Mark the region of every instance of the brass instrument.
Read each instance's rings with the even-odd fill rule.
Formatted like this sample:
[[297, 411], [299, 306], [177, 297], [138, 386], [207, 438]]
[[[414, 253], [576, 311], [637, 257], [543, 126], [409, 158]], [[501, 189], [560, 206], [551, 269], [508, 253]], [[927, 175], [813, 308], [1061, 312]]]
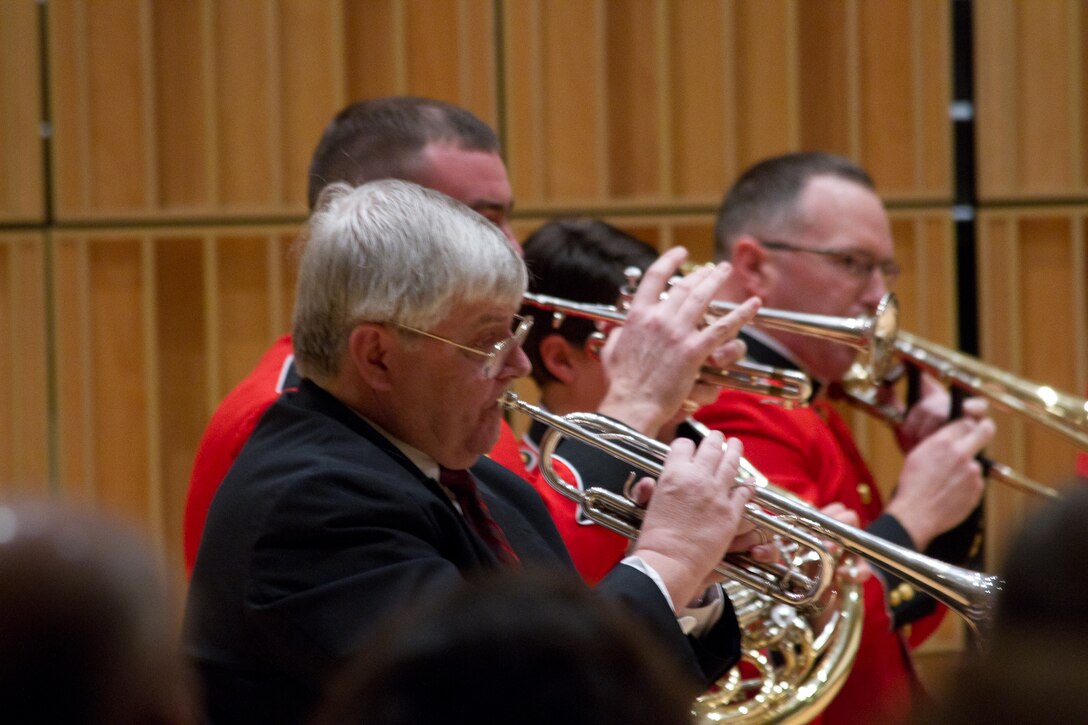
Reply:
[[[742, 457], [737, 483], [755, 486], [754, 501], [748, 505], [748, 518], [762, 528], [768, 518], [786, 518], [793, 526], [775, 523], [774, 531], [807, 545], [813, 539], [829, 540], [924, 591], [959, 613], [979, 636], [984, 636], [990, 621], [996, 593], [1001, 587], [1001, 578], [950, 565], [897, 545], [824, 515], [810, 505], [773, 486], [758, 470]], [[669, 447], [609, 418], [589, 413], [578, 413], [556, 416], [521, 400], [508, 390], [499, 401], [504, 408], [522, 413], [549, 426], [541, 442], [539, 466], [545, 478], [557, 491], [581, 504], [588, 517], [630, 538], [636, 538], [642, 510], [629, 500], [604, 489], [592, 488], [584, 492], [563, 482], [551, 466], [551, 457], [562, 436], [571, 436], [620, 459], [652, 476], [659, 476]], [[823, 563], [821, 574], [832, 575], [835, 565]], [[799, 529], [806, 529], [811, 535], [802, 536]], [[814, 591], [818, 599], [825, 587]], [[776, 592], [768, 590], [762, 593], [774, 596]], [[760, 506], [774, 516], [757, 510]]]
[[984, 363], [976, 358], [922, 339], [906, 332], [900, 332], [894, 342], [892, 354], [931, 375], [944, 383], [961, 389], [970, 394], [987, 398], [999, 409], [1023, 416], [1050, 429], [1083, 448], [1088, 448], [1088, 400], [1060, 392], [1051, 387], [1023, 379]]
[[[740, 362], [727, 368], [703, 367], [700, 372], [700, 381], [711, 385], [722, 386], [768, 396], [785, 407], [804, 406], [813, 393], [810, 379], [800, 371], [784, 370], [750, 362]], [[523, 297], [523, 303], [553, 313], [553, 324], [557, 329], [568, 316], [615, 324], [624, 324], [627, 314], [616, 306], [572, 301], [551, 296], [526, 292]]]
[[[825, 561], [823, 540], [830, 541], [886, 570], [946, 604], [960, 614], [981, 638], [986, 634], [1002, 583], [1000, 578], [946, 564], [884, 540], [822, 514], [812, 506], [772, 486], [759, 471], [742, 458], [737, 483], [756, 485], [745, 516], [759, 526], [774, 518], [777, 535], [801, 551], [767, 571], [759, 571], [767, 565], [730, 554], [720, 572], [746, 572], [728, 589], [745, 636], [745, 657], [761, 673], [755, 682], [743, 683], [735, 671], [695, 703], [696, 711], [706, 722], [754, 718], [754, 722], [803, 722], [818, 713], [842, 686], [858, 647], [862, 615], [859, 589], [853, 585], [842, 586], [832, 618], [819, 633], [812, 632], [794, 589], [801, 582], [819, 598], [834, 577], [834, 562]], [[588, 518], [629, 538], [636, 539], [643, 511], [630, 500], [594, 486], [583, 492], [561, 480], [550, 462], [562, 437], [570, 436], [624, 461], [653, 477], [660, 475], [668, 447], [610, 419], [586, 412], [557, 417], [506, 392], [500, 400], [505, 409], [517, 411], [550, 426], [540, 445], [539, 465], [546, 481], [561, 494], [579, 503]], [[811, 583], [796, 562], [814, 561], [819, 565]], [[778, 658], [765, 655], [767, 647], [779, 652]], [[813, 600], [800, 596], [801, 604]], [[745, 582], [754, 578], [754, 588]]]
[[[903, 413], [894, 407], [877, 402], [878, 386], [873, 384], [871, 376], [860, 363], [856, 363], [844, 378], [842, 388], [843, 397], [852, 405], [875, 417], [893, 425], [902, 424], [904, 417]], [[1026, 493], [1047, 498], [1055, 499], [1060, 497], [1060, 493], [1054, 488], [1033, 480], [1004, 464], [981, 456], [984, 476], [989, 480], [1005, 484]]]
[[[842, 317], [765, 308], [759, 309], [753, 324], [762, 327], [817, 337], [850, 346], [862, 353], [862, 358], [867, 361], [867, 369], [874, 378], [883, 378], [892, 362], [891, 353], [899, 334], [899, 309], [897, 299], [893, 293], [887, 293], [880, 300], [873, 316]], [[727, 314], [740, 306], [736, 303], [715, 301], [710, 304], [711, 313], [722, 315]]]
[[[540, 444], [539, 465], [543, 476], [556, 491], [581, 505], [586, 516], [600, 525], [631, 539], [637, 538], [643, 512], [628, 499], [604, 488], [593, 488], [583, 491], [566, 483], [553, 471], [551, 457], [562, 436], [572, 437], [598, 448], [654, 477], [660, 475], [661, 463], [668, 452], [668, 447], [608, 418], [594, 414], [577, 413], [560, 417], [520, 400], [515, 393], [507, 391], [499, 401], [506, 409], [520, 412], [547, 424], [549, 428]], [[719, 574], [741, 582], [752, 589], [786, 604], [800, 606], [815, 603], [825, 594], [832, 581], [836, 564], [835, 558], [821, 540], [779, 518], [752, 506], [745, 516], [759, 526], [802, 545], [816, 554], [817, 572], [813, 577], [798, 569], [778, 564], [760, 564], [743, 555], [729, 554], [716, 569]], [[742, 480], [766, 486], [766, 479], [745, 461], [741, 461]], [[626, 445], [612, 441], [619, 439]]]

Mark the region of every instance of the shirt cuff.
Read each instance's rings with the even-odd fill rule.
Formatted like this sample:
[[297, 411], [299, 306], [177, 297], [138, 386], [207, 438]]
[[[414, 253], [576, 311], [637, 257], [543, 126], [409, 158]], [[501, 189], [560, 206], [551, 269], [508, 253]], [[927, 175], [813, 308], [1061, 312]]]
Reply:
[[[724, 608], [724, 593], [720, 585], [714, 585], [707, 589], [699, 606], [682, 608], [679, 612], [677, 620], [683, 634], [699, 637], [712, 628], [721, 618]], [[624, 558], [620, 563], [634, 568], [649, 577], [658, 587], [672, 611], [678, 611], [660, 575], [648, 564], [638, 556], [632, 555]]]

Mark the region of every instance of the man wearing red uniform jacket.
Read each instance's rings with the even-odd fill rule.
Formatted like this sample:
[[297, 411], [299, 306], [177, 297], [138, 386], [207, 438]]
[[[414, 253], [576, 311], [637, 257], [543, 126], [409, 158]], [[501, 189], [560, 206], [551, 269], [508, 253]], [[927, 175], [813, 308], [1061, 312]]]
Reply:
[[[559, 219], [543, 225], [526, 239], [522, 251], [530, 274], [529, 291], [581, 302], [614, 305], [625, 282], [624, 271], [632, 266], [643, 273], [659, 256], [653, 247], [604, 222], [585, 219]], [[597, 326], [591, 321], [568, 316], [556, 327], [551, 313], [527, 304], [522, 306], [522, 314], [535, 320], [524, 347], [532, 365], [531, 376], [541, 391], [541, 405], [556, 415], [597, 409], [608, 385], [598, 355], [590, 347]], [[539, 472], [539, 443], [548, 427], [535, 421], [521, 441], [521, 452], [532, 483], [543, 498], [580, 574], [591, 584], [603, 577], [625, 554], [629, 540], [591, 522], [571, 499], [553, 489]], [[629, 474], [625, 467], [602, 471], [600, 459], [585, 457], [581, 448], [565, 448], [552, 462], [561, 480], [580, 490], [596, 485], [618, 490]]]
[[[489, 126], [464, 109], [440, 101], [413, 97], [391, 97], [364, 101], [347, 106], [332, 119], [314, 152], [309, 173], [308, 198], [311, 211], [320, 192], [329, 182], [342, 181], [355, 184], [378, 178], [399, 178], [441, 191], [489, 219], [516, 245], [508, 219], [514, 201], [497, 137]], [[198, 447], [188, 490], [183, 527], [184, 552], [187, 571], [191, 572], [200, 543], [208, 508], [218, 487], [262, 415], [284, 390], [297, 386], [290, 335], [277, 340], [254, 369], [220, 404], [208, 425]], [[525, 477], [514, 435], [504, 422], [491, 458]]]
[[[856, 512], [864, 528], [885, 539], [960, 564], [978, 547], [982, 472], [974, 457], [993, 436], [994, 427], [981, 400], [964, 401], [964, 417], [948, 423], [948, 395], [933, 382], [924, 378], [922, 400], [910, 409], [896, 434], [907, 455], [893, 495], [885, 505], [843, 419], [819, 394], [809, 407], [786, 411], [745, 393], [725, 390], [716, 402], [696, 413], [697, 420], [743, 440], [746, 458], [772, 482], [794, 492], [820, 507], [836, 501]], [[725, 196], [715, 230], [718, 259], [734, 264], [723, 299], [738, 300], [757, 294], [768, 308], [841, 316], [870, 315], [898, 275], [889, 219], [867, 173], [849, 160], [823, 153], [795, 153], [762, 161], [744, 173]], [[824, 715], [828, 723], [869, 722], [906, 719], [918, 688], [900, 628], [933, 612], [934, 601], [879, 569], [865, 586], [866, 617], [860, 651], [850, 677]], [[841, 380], [855, 359], [851, 348], [822, 339], [775, 331], [753, 331], [746, 336], [750, 357], [761, 363], [802, 370], [825, 388]]]

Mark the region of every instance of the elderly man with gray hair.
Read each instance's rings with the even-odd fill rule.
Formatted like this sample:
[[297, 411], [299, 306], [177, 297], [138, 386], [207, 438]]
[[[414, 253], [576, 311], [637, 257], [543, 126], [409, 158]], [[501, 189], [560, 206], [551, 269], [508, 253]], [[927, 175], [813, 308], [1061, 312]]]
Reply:
[[[212, 721], [297, 721], [306, 717], [332, 671], [381, 627], [383, 618], [421, 597], [455, 587], [475, 572], [494, 567], [574, 569], [544, 505], [530, 485], [484, 456], [498, 435], [501, 412], [497, 400], [512, 380], [530, 369], [521, 345], [527, 324], [516, 316], [527, 281], [523, 262], [500, 230], [456, 201], [406, 182], [385, 180], [353, 188], [336, 183], [326, 191], [312, 220], [300, 266], [294, 330], [297, 360], [304, 379], [297, 392], [285, 394], [266, 413], [215, 497], [194, 571], [186, 614], [187, 649], [203, 676]], [[692, 695], [732, 664], [738, 656], [739, 632], [730, 606], [709, 583], [723, 553], [756, 538], [750, 533], [736, 536], [749, 489], [734, 484], [741, 447], [716, 432], [697, 448], [688, 441], [675, 442], [658, 482], [639, 481], [635, 495], [648, 503], [644, 524], [630, 555], [595, 587], [600, 595], [623, 602], [660, 639], [692, 682]], [[706, 326], [704, 309], [727, 271], [709, 270], [690, 276], [662, 301], [660, 291], [684, 254], [674, 251], [652, 270], [631, 314], [642, 321], [666, 320], [684, 338], [666, 371], [690, 384], [703, 360], [734, 337], [743, 316]], [[608, 345], [623, 348], [622, 332]]]

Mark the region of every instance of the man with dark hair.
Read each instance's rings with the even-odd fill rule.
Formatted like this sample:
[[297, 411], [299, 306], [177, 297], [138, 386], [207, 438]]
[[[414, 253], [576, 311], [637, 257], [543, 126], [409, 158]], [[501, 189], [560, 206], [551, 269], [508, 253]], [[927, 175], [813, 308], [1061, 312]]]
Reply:
[[[864, 528], [885, 539], [960, 564], [979, 543], [977, 535], [983, 480], [975, 455], [990, 441], [995, 431], [982, 400], [965, 400], [964, 417], [948, 423], [949, 397], [934, 381], [923, 378], [921, 401], [905, 412], [905, 421], [895, 432], [907, 455], [892, 498], [884, 503], [844, 421], [824, 396], [817, 395], [809, 407], [792, 410], [762, 404], [758, 397], [729, 390], [695, 416], [709, 427], [743, 439], [747, 458], [772, 481], [821, 507], [838, 501], [857, 513]], [[871, 315], [897, 276], [890, 222], [868, 174], [850, 160], [824, 153], [795, 153], [764, 160], [743, 173], [726, 195], [718, 215], [716, 234], [718, 259], [731, 261], [733, 272], [725, 286], [725, 299], [738, 300], [757, 294], [768, 308], [851, 317]], [[930, 627], [934, 601], [882, 571], [866, 584], [866, 618], [861, 648], [849, 680], [827, 711], [827, 722], [874, 722], [883, 717], [901, 717], [909, 706], [915, 685], [908, 652], [898, 634], [913, 622]], [[854, 350], [832, 341], [788, 332], [751, 330], [744, 333], [750, 357], [761, 363], [804, 371], [826, 390], [843, 379], [855, 358]]]
[[[615, 305], [627, 281], [623, 273], [630, 266], [644, 272], [659, 256], [652, 246], [605, 222], [587, 219], [552, 220], [532, 233], [523, 243], [523, 253], [530, 276], [528, 291], [579, 302]], [[522, 314], [535, 320], [524, 346], [532, 365], [531, 376], [540, 388], [542, 405], [556, 415], [596, 410], [608, 386], [599, 356], [600, 341], [596, 322], [568, 315], [556, 327], [552, 313], [528, 304], [522, 307]], [[521, 441], [522, 455], [532, 482], [544, 499], [580, 573], [590, 583], [598, 581], [621, 559], [629, 543], [624, 537], [592, 523], [570, 499], [555, 491], [538, 473], [539, 443], [547, 428], [543, 423], [534, 422]], [[593, 461], [577, 460], [577, 449], [564, 455], [556, 455], [553, 463], [563, 480], [580, 489], [588, 477], [588, 485], [621, 484], [623, 479], [608, 482], [599, 480], [606, 475], [594, 469]]]
[[[328, 124], [314, 152], [309, 172], [308, 201], [312, 211], [321, 190], [329, 183], [340, 181], [355, 185], [381, 178], [401, 178], [439, 191], [463, 203], [495, 224], [512, 243], [516, 243], [508, 221], [514, 198], [494, 131], [469, 111], [441, 101], [416, 97], [389, 97], [361, 101], [344, 108]], [[183, 523], [183, 540], [186, 569], [191, 572], [197, 553], [209, 505], [225, 475], [260, 418], [282, 391], [297, 386], [299, 378], [294, 368], [291, 335], [284, 335], [266, 352], [253, 371], [220, 403], [206, 429], [197, 451], [190, 480]], [[513, 433], [506, 425], [491, 457], [524, 476]]]
[[513, 200], [498, 138], [490, 127], [470, 112], [455, 105], [432, 99], [406, 96], [371, 99], [353, 104], [342, 110], [327, 126], [313, 154], [309, 171], [308, 202], [312, 211], [322, 189], [330, 183], [340, 181], [356, 185], [375, 179], [394, 178], [410, 181], [439, 191], [462, 202], [497, 225], [511, 241], [515, 241], [508, 222]]

